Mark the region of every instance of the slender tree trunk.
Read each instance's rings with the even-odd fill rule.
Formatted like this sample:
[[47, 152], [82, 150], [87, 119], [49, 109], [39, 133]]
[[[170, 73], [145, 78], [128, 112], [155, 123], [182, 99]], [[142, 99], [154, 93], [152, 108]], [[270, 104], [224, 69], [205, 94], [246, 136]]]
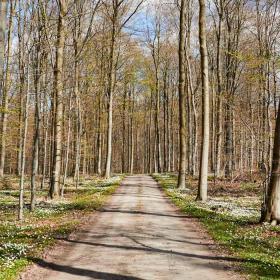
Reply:
[[159, 81], [157, 82], [156, 97], [156, 109], [155, 118], [156, 142], [156, 158], [157, 168], [157, 172], [161, 173], [162, 169], [161, 152], [161, 142], [160, 123], [160, 94], [159, 85]]
[[54, 124], [54, 140], [53, 159], [51, 179], [50, 186], [50, 197], [53, 199], [59, 195], [61, 164], [62, 140], [62, 121], [63, 105], [62, 101], [63, 97], [63, 55], [65, 40], [65, 26], [66, 4], [66, 0], [59, 0], [59, 8], [58, 29], [57, 33], [56, 54], [56, 62], [54, 70], [54, 103], [55, 109]]
[[131, 105], [130, 114], [130, 170], [130, 174], [133, 174], [134, 170], [134, 151], [135, 147], [134, 130], [134, 116], [133, 118], [134, 110], [134, 89], [133, 87], [130, 97], [130, 107]]
[[186, 42], [185, 44], [186, 24], [186, 0], [181, 0], [180, 21], [179, 45], [179, 136], [180, 140], [179, 159], [179, 167], [178, 182], [177, 187], [183, 189], [186, 185], [185, 181], [186, 177], [186, 155], [187, 151], [186, 138], [186, 105], [185, 82], [185, 50]]
[[5, 40], [6, 22], [7, 5], [7, 1], [1, 1], [0, 4], [0, 76], [0, 91], [2, 95], [3, 87], [3, 80], [4, 66], [4, 62], [5, 44]]
[[81, 114], [80, 97], [78, 96], [76, 96], [77, 108], [77, 125], [76, 144], [75, 150], [76, 152], [75, 159], [75, 163], [74, 180], [76, 188], [78, 187], [80, 175], [81, 156], [81, 147], [82, 129], [82, 118]]
[[45, 182], [47, 170], [47, 166], [48, 150], [48, 142], [49, 120], [50, 117], [47, 111], [47, 104], [43, 104], [45, 112], [44, 113], [46, 114], [45, 121], [43, 121], [44, 131], [44, 140], [43, 157], [42, 172], [41, 189], [43, 189], [45, 185]]
[[[21, 157], [22, 149], [21, 151], [22, 145], [22, 129], [23, 117], [24, 89], [24, 81], [25, 79], [24, 74], [24, 70], [23, 53], [24, 55], [23, 48], [23, 38], [21, 26], [21, 16], [19, 16], [18, 21], [18, 44], [19, 48], [18, 53], [19, 76], [19, 96], [20, 100], [19, 109], [19, 118], [18, 116], [19, 124], [18, 132], [19, 138], [18, 142], [17, 163], [17, 172], [18, 176], [20, 176], [21, 162]], [[19, 0], [19, 8], [21, 8], [21, 4]], [[5, 16], [2, 18], [5, 19]]]
[[65, 185], [68, 173], [69, 154], [70, 150], [70, 144], [71, 126], [71, 119], [72, 101], [72, 94], [70, 94], [69, 101], [68, 118], [67, 136], [66, 151], [65, 159], [64, 172], [63, 180], [60, 193], [61, 197], [65, 196], [64, 195], [64, 193]]
[[153, 163], [152, 158], [152, 102], [153, 104], [152, 97], [152, 90], [150, 94], [150, 98], [149, 115], [149, 132], [148, 136], [149, 148], [148, 155], [149, 153], [149, 159], [148, 157], [149, 163], [149, 173], [152, 173], [153, 169], [152, 171], [152, 161]]
[[76, 102], [77, 122], [76, 127], [77, 129], [75, 147], [75, 166], [74, 175], [73, 179], [77, 189], [77, 187], [79, 183], [80, 167], [81, 153], [81, 143], [82, 125], [81, 108], [80, 104], [79, 81], [79, 77], [78, 56], [78, 51], [77, 38], [75, 37], [74, 44], [75, 48], [75, 52], [74, 73], [74, 95]]
[[107, 152], [106, 159], [105, 178], [110, 178], [111, 174], [112, 149], [112, 141], [113, 119], [113, 98], [115, 83], [115, 55], [116, 33], [116, 26], [117, 18], [118, 14], [116, 9], [113, 15], [112, 25], [111, 40], [110, 50], [109, 63], [108, 84], [108, 117], [107, 138]]
[[102, 109], [101, 96], [99, 96], [98, 105], [99, 108], [98, 113], [98, 133], [97, 146], [98, 154], [97, 167], [97, 171], [98, 175], [101, 175], [102, 173], [102, 124], [101, 126], [102, 118]]
[[125, 85], [125, 87], [123, 95], [123, 99], [122, 114], [122, 173], [125, 173], [125, 144], [126, 126], [126, 103], [127, 89], [127, 85]]
[[215, 174], [216, 176], [220, 176], [221, 170], [221, 163], [222, 141], [222, 108], [223, 104], [222, 99], [222, 66], [221, 45], [221, 41], [223, 22], [223, 12], [224, 10], [223, 5], [223, 1], [225, 0], [220, 0], [219, 21], [218, 25], [217, 38], [217, 54], [216, 58], [217, 70], [217, 105], [216, 126], [216, 141], [215, 160], [216, 164], [215, 169]]
[[36, 60], [37, 60], [36, 64], [34, 86], [35, 90], [35, 110], [34, 117], [35, 129], [33, 141], [32, 163], [31, 187], [31, 211], [34, 211], [35, 207], [36, 199], [35, 194], [36, 196], [36, 178], [38, 170], [39, 156], [39, 148], [40, 126], [40, 105], [39, 90], [40, 92], [39, 85], [39, 70], [40, 72], [39, 65], [39, 55], [37, 55]]
[[[18, 217], [19, 221], [23, 221], [24, 215], [24, 183], [25, 171], [25, 167], [26, 159], [25, 161], [26, 151], [27, 130], [28, 126], [28, 116], [29, 96], [29, 70], [27, 66], [27, 87], [25, 105], [24, 114], [23, 121], [24, 119], [23, 133], [22, 138], [23, 136], [22, 142], [21, 165], [19, 189], [20, 190], [19, 197], [19, 208]], [[28, 58], [28, 62], [29, 64], [29, 60]]]
[[208, 168], [209, 146], [209, 90], [208, 59], [206, 41], [206, 25], [205, 4], [205, 0], [199, 0], [199, 39], [200, 43], [201, 65], [201, 73], [202, 85], [203, 103], [202, 116], [203, 120], [202, 127], [202, 146], [200, 162], [199, 187], [197, 199], [203, 201], [207, 201], [207, 188]]
[[[8, 35], [7, 42], [8, 46], [7, 47], [6, 66], [5, 73], [5, 77], [2, 83], [3, 84], [2, 97], [2, 107], [0, 131], [0, 177], [4, 176], [5, 161], [6, 153], [6, 133], [7, 129], [8, 107], [8, 93], [10, 81], [10, 61], [12, 49], [12, 34], [13, 20], [12, 22], [13, 16], [13, 2], [14, 1], [10, 0], [10, 9], [9, 7], [10, 14], [9, 18]], [[4, 4], [3, 2], [2, 5]]]

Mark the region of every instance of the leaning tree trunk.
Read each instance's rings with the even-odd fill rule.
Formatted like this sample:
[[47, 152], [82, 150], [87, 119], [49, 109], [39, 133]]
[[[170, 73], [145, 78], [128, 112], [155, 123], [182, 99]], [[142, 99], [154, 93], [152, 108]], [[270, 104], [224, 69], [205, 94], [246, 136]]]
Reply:
[[274, 143], [273, 156], [271, 174], [270, 181], [268, 187], [267, 194], [262, 217], [262, 221], [270, 222], [275, 225], [280, 223], [280, 102], [279, 105], [276, 123]]
[[179, 168], [178, 181], [177, 188], [185, 188], [186, 168], [186, 155], [187, 151], [186, 138], [186, 106], [185, 83], [185, 66], [184, 68], [185, 60], [185, 49], [186, 19], [186, 0], [181, 0], [180, 23], [179, 46], [179, 136], [180, 140], [179, 151]]
[[203, 118], [202, 129], [202, 146], [200, 162], [199, 187], [197, 199], [203, 201], [207, 201], [207, 186], [208, 168], [209, 146], [209, 90], [208, 67], [208, 59], [206, 41], [205, 5], [205, 0], [199, 0], [200, 11], [199, 12], [199, 39], [200, 43], [201, 65], [202, 91], [203, 99], [202, 120]]
[[58, 31], [56, 47], [56, 64], [54, 70], [54, 104], [55, 108], [54, 125], [54, 139], [53, 160], [51, 177], [50, 186], [50, 197], [53, 198], [59, 196], [59, 189], [61, 166], [62, 138], [62, 123], [63, 105], [62, 101], [63, 87], [62, 75], [63, 61], [63, 55], [65, 40], [65, 24], [66, 4], [65, 0], [59, 0], [59, 8]]

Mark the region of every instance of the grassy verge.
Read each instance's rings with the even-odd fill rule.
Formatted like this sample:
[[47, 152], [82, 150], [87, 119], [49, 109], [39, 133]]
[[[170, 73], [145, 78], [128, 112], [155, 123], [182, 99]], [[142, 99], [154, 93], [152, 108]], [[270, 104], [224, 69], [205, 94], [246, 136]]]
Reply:
[[25, 221], [22, 223], [15, 222], [16, 206], [15, 202], [12, 198], [16, 197], [15, 191], [9, 191], [5, 190], [0, 192], [0, 199], [3, 205], [1, 205], [0, 218], [1, 223], [0, 228], [0, 280], [11, 280], [16, 279], [20, 272], [30, 263], [30, 259], [38, 257], [48, 247], [55, 244], [57, 239], [66, 237], [75, 230], [85, 216], [95, 210], [99, 209], [105, 202], [107, 197], [115, 191], [122, 178], [116, 177], [109, 180], [96, 179], [84, 181], [77, 191], [72, 187], [67, 188], [65, 194], [65, 198], [55, 201], [48, 201], [42, 200], [37, 206], [36, 210], [32, 213], [27, 209], [25, 211]]
[[[280, 279], [280, 228], [271, 226], [267, 224], [258, 224], [258, 215], [243, 216], [233, 215], [232, 212], [224, 211], [221, 213], [218, 209], [199, 202], [195, 202], [195, 193], [191, 190], [187, 193], [183, 193], [176, 189], [176, 176], [167, 174], [154, 174], [153, 176], [162, 187], [167, 195], [171, 198], [172, 202], [178, 206], [183, 212], [199, 219], [216, 242], [231, 255], [239, 259], [236, 264], [236, 267], [247, 275], [252, 279]], [[252, 204], [259, 204], [253, 200], [247, 207], [250, 208]], [[246, 211], [246, 205], [243, 202], [243, 207]], [[242, 197], [242, 192], [239, 196]]]

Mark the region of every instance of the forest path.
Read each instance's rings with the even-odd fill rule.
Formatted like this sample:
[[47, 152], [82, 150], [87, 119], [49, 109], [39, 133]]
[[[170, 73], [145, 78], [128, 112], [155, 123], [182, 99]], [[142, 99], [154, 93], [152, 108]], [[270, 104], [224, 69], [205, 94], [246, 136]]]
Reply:
[[241, 277], [231, 272], [228, 272], [231, 258], [216, 255], [212, 247], [212, 243], [194, 220], [180, 213], [168, 200], [151, 177], [144, 175], [128, 176], [103, 210], [94, 214], [89, 219], [87, 225], [82, 228], [78, 234], [60, 243], [44, 260], [39, 260], [21, 279], [43, 280], [106, 279], [121, 280], [129, 279], [133, 280], [142, 279], [148, 280], [201, 279], [241, 279]]

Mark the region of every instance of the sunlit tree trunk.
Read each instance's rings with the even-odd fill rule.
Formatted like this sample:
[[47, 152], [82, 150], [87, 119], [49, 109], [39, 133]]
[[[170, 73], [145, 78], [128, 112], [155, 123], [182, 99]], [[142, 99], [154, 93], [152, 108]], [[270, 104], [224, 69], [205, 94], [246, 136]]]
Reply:
[[179, 160], [179, 168], [178, 181], [177, 188], [185, 188], [186, 170], [186, 155], [187, 151], [186, 138], [186, 104], [185, 81], [185, 49], [186, 45], [185, 41], [186, 29], [186, 0], [181, 0], [180, 21], [179, 45], [179, 135], [180, 139]]
[[67, 134], [66, 151], [65, 159], [64, 170], [63, 180], [60, 192], [61, 197], [65, 196], [64, 195], [64, 192], [66, 181], [68, 174], [69, 155], [70, 149], [70, 145], [71, 127], [71, 119], [72, 101], [72, 94], [70, 94], [69, 98], [68, 115], [68, 121]]
[[118, 10], [118, 6], [114, 6], [113, 16], [112, 21], [111, 40], [110, 45], [109, 64], [108, 75], [108, 89], [107, 93], [108, 101], [108, 106], [107, 110], [108, 114], [107, 140], [107, 148], [106, 161], [105, 174], [105, 178], [109, 178], [111, 175], [112, 148], [112, 143], [113, 121], [113, 98], [115, 83], [115, 68], [116, 64], [115, 59], [116, 55], [115, 54], [115, 50], [117, 31]]
[[[10, 12], [9, 19], [7, 41], [6, 65], [5, 70], [5, 75], [3, 75], [2, 85], [2, 108], [1, 113], [0, 136], [0, 177], [4, 176], [5, 161], [6, 153], [6, 138], [8, 111], [8, 92], [10, 85], [10, 63], [12, 51], [12, 43], [13, 37], [12, 39], [13, 17], [14, 9], [13, 2], [15, 1], [10, 0], [9, 11]], [[5, 2], [1, 4], [1, 8], [3, 5], [3, 9], [2, 12], [5, 13], [5, 7], [4, 9]]]
[[39, 148], [40, 126], [40, 89], [39, 85], [40, 81], [40, 62], [39, 62], [41, 58], [39, 54], [40, 49], [39, 48], [39, 40], [37, 43], [37, 47], [35, 59], [34, 83], [35, 95], [35, 107], [34, 120], [35, 128], [33, 140], [32, 162], [31, 188], [31, 211], [35, 210], [36, 196], [35, 198], [36, 192], [36, 178], [38, 170], [39, 156]]
[[[22, 144], [21, 151], [22, 149], [21, 158], [20, 181], [19, 184], [19, 206], [18, 219], [23, 222], [24, 214], [24, 186], [25, 172], [26, 158], [25, 160], [26, 154], [26, 143], [27, 139], [28, 119], [28, 115], [29, 97], [30, 93], [29, 92], [29, 83], [30, 85], [29, 78], [29, 66], [27, 66], [27, 87], [26, 89], [25, 104], [23, 116], [23, 123], [24, 121], [23, 127], [22, 140]], [[29, 59], [28, 57], [27, 65], [29, 64]]]
[[58, 27], [57, 32], [56, 55], [56, 60], [54, 70], [54, 103], [53, 105], [55, 110], [54, 123], [54, 140], [53, 159], [51, 176], [50, 187], [50, 197], [53, 198], [57, 197], [59, 195], [61, 164], [62, 140], [62, 123], [63, 105], [62, 101], [63, 97], [63, 55], [65, 40], [65, 26], [66, 4], [66, 0], [59, 0], [59, 8]]
[[208, 59], [206, 41], [206, 23], [205, 0], [199, 0], [199, 40], [200, 44], [201, 66], [202, 92], [203, 97], [202, 116], [203, 121], [202, 126], [202, 134], [200, 166], [199, 181], [199, 186], [197, 199], [203, 201], [207, 201], [207, 189], [208, 167], [209, 145], [209, 90]]
[[280, 223], [280, 104], [279, 102], [278, 113], [276, 123], [274, 143], [272, 165], [270, 181], [268, 187], [267, 195], [263, 211], [262, 220], [268, 222], [270, 222], [275, 225]]
[[129, 168], [130, 174], [133, 174], [134, 170], [134, 154], [135, 146], [134, 129], [134, 116], [133, 118], [134, 112], [134, 87], [133, 85], [130, 94], [130, 118], [130, 128], [129, 126], [130, 132], [130, 146], [130, 161], [129, 159], [130, 166]]
[[216, 60], [217, 68], [216, 72], [217, 80], [217, 96], [216, 101], [217, 99], [216, 126], [216, 136], [215, 159], [215, 174], [216, 176], [220, 176], [221, 170], [221, 163], [222, 141], [222, 128], [223, 130], [222, 123], [222, 105], [223, 107], [222, 97], [222, 52], [221, 54], [222, 48], [222, 37], [223, 19], [224, 7], [223, 9], [224, 1], [225, 0], [219, 0], [219, 2], [217, 6], [218, 8], [218, 14], [219, 18], [218, 25], [218, 30], [216, 31], [217, 45], [217, 49]]

